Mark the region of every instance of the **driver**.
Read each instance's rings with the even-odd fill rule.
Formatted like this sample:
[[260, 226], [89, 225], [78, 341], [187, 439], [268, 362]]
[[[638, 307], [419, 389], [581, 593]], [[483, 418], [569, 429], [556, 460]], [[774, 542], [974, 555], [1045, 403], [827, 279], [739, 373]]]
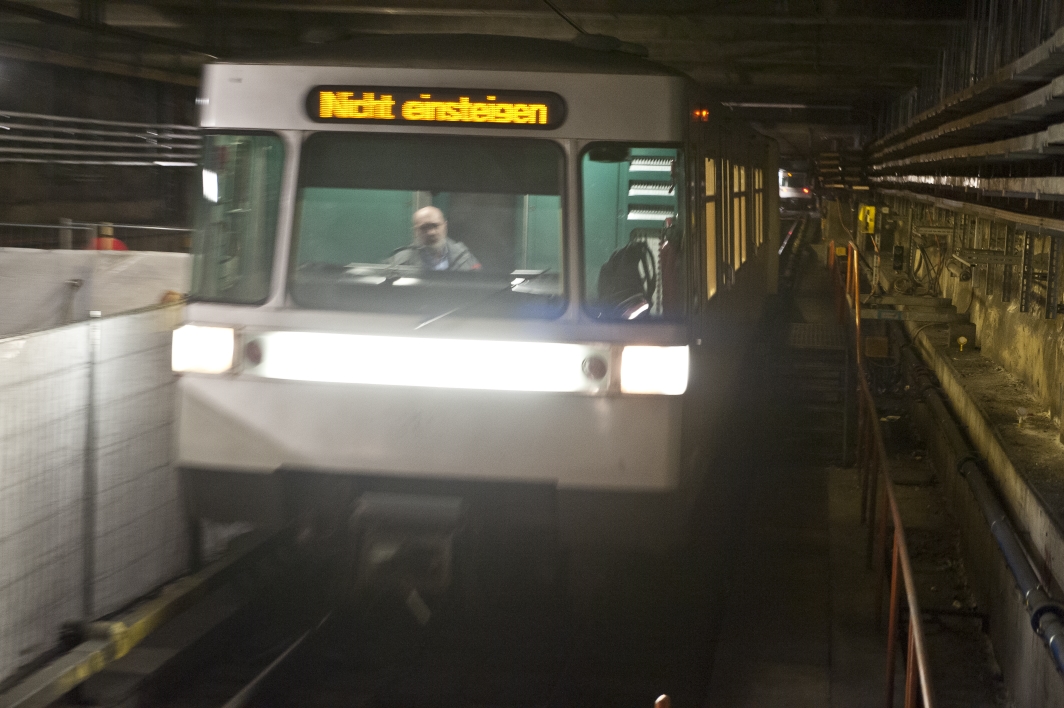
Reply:
[[481, 265], [466, 246], [447, 237], [447, 222], [441, 210], [433, 206], [426, 206], [416, 211], [413, 216], [414, 243], [401, 248], [391, 255], [387, 261], [388, 265], [409, 266], [418, 266], [425, 270], [480, 270]]

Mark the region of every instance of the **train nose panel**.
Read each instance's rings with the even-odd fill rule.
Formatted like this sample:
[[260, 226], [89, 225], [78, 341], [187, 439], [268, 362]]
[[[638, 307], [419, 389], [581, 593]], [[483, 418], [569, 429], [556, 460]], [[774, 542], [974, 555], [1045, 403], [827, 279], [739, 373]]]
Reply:
[[284, 468], [411, 477], [557, 483], [561, 487], [658, 490], [675, 488], [678, 483], [682, 396], [592, 396], [568, 393], [489, 391], [263, 380], [255, 378], [182, 376], [179, 383], [178, 464], [185, 467], [267, 473]]

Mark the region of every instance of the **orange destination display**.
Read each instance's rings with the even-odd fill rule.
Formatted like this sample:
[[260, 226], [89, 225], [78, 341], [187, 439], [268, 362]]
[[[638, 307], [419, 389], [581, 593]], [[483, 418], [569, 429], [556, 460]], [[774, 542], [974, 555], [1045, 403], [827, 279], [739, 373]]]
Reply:
[[316, 122], [415, 124], [431, 124], [457, 126], [481, 125], [488, 127], [551, 129], [561, 125], [565, 117], [565, 103], [559, 95], [549, 92], [504, 91], [459, 89], [385, 87], [320, 86], [312, 89], [307, 98], [306, 109], [309, 117]]

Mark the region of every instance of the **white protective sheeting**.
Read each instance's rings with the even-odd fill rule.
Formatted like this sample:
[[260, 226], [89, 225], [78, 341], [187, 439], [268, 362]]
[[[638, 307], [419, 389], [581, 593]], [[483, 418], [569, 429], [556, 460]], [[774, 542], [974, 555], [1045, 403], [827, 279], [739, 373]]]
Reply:
[[157, 304], [167, 291], [187, 293], [190, 280], [190, 258], [188, 254], [141, 251], [108, 251], [48, 250], [0, 248], [0, 336], [37, 331], [87, 319], [89, 311], [99, 311], [105, 316]]
[[100, 320], [100, 346], [96, 369], [97, 442], [98, 462], [95, 611], [97, 615], [117, 609], [163, 581], [184, 571], [187, 558], [185, 524], [177, 474], [171, 465], [171, 435], [174, 412], [175, 378], [170, 369], [170, 343], [173, 329], [179, 324], [181, 307], [168, 307]]
[[82, 487], [87, 401], [88, 336], [86, 326], [75, 326], [24, 338], [0, 340], [0, 678], [56, 643], [60, 623], [81, 617]]
[[83, 520], [91, 329], [100, 333], [95, 366], [95, 395], [97, 486], [92, 498], [96, 511], [93, 618], [114, 610], [186, 570], [187, 556], [185, 529], [177, 478], [171, 464], [170, 436], [173, 412], [174, 378], [169, 368], [171, 331], [181, 318], [180, 304], [77, 324], [20, 337], [0, 339], [0, 679], [55, 644], [63, 621], [83, 618], [84, 574]]

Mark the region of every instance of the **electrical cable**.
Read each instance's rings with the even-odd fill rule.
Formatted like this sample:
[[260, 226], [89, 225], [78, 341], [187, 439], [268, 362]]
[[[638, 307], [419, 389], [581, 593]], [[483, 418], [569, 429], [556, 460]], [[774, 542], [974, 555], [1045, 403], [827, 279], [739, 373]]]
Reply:
[[923, 330], [933, 326], [948, 326], [948, 323], [938, 322], [934, 322], [925, 324], [918, 328], [915, 332], [911, 337], [910, 340], [915, 343], [919, 335]]
[[838, 200], [834, 200], [833, 203], [834, 203], [839, 223], [842, 228], [847, 235], [850, 240], [853, 241], [854, 237], [852, 233], [846, 226], [841, 213], [841, 208], [840, 204]]
[[[930, 257], [923, 246], [919, 246], [918, 250], [922, 257], [920, 265], [925, 274], [924, 276], [918, 278], [924, 285], [931, 294], [939, 291], [937, 284], [941, 271], [941, 265], [936, 269]], [[914, 270], [913, 277], [918, 277]]]
[[969, 297], [968, 302], [966, 306], [963, 310], [957, 310], [961, 314], [967, 314], [974, 300], [975, 285], [975, 281], [974, 276], [970, 281], [969, 293]]
[[937, 249], [939, 254], [939, 263], [934, 273], [933, 288], [933, 292], [941, 294], [940, 280], [941, 272], [945, 264], [946, 260], [940, 237], [936, 234], [935, 236]]
[[543, 0], [544, 3], [561, 18], [581, 34], [589, 34], [570, 18], [550, 0]]
[[913, 275], [915, 279], [926, 287], [929, 287], [928, 275], [928, 271], [931, 267], [928, 265], [930, 260], [923, 246], [918, 246], [917, 251], [920, 256], [920, 261], [913, 267]]

